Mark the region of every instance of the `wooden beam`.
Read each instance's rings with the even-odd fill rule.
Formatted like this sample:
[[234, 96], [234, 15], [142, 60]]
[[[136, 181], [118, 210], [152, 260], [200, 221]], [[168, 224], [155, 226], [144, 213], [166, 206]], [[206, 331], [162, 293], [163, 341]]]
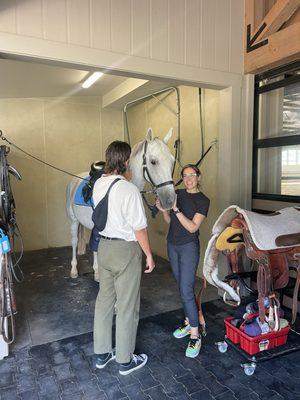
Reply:
[[285, 24], [284, 22], [284, 25], [280, 28], [283, 29], [295, 23], [300, 22], [300, 8], [297, 9], [297, 10]]
[[253, 27], [255, 24], [255, 4], [254, 0], [245, 0], [245, 26], [249, 25], [249, 24]]
[[260, 1], [254, 0], [254, 20], [253, 30], [258, 28], [261, 24], [261, 22], [266, 14], [264, 5], [264, 1], [258, 0]]
[[256, 30], [257, 27], [260, 26], [261, 22], [262, 21], [265, 14], [264, 11], [264, 1], [262, 0], [256, 1], [258, 0], [245, 0], [245, 24], [246, 26], [250, 24], [252, 28], [252, 31]]
[[245, 73], [249, 73], [256, 74], [300, 59], [300, 24], [299, 22], [269, 36], [267, 44], [257, 48], [256, 49], [245, 54]]
[[[264, 13], [264, 1], [262, 0], [256, 1], [258, 0], [245, 0], [245, 14], [244, 18], [245, 22], [245, 27], [250, 26], [252, 31], [253, 31], [259, 26], [260, 26], [262, 20], [265, 14]], [[248, 44], [247, 35], [247, 29], [245, 29], [244, 32], [244, 42], [245, 46], [244, 50], [246, 53], [247, 49], [247, 42]]]
[[[257, 36], [253, 44], [255, 44], [268, 37], [279, 30], [279, 29], [294, 13], [298, 9], [300, 5], [300, 0], [277, 0], [276, 2], [267, 14], [261, 23], [257, 28], [255, 32], [251, 33], [252, 38], [253, 37]], [[260, 33], [259, 31], [262, 25], [266, 24], [264, 28]]]

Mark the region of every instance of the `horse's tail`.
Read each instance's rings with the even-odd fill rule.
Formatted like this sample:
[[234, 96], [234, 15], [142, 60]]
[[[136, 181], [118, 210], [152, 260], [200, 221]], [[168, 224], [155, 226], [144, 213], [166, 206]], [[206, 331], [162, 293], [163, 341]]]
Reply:
[[85, 227], [81, 224], [79, 224], [78, 231], [78, 237], [77, 254], [80, 255], [84, 255], [86, 252], [86, 246], [85, 231]]

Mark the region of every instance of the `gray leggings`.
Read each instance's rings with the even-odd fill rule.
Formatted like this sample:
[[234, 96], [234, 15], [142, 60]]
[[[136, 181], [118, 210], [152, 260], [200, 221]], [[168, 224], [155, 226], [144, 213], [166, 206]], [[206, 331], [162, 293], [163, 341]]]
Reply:
[[172, 270], [178, 285], [186, 317], [188, 318], [191, 327], [198, 327], [199, 323], [198, 311], [196, 303], [194, 290], [195, 282], [195, 276], [199, 261], [200, 253], [200, 249], [199, 242], [194, 241], [181, 245], [175, 245], [169, 242], [167, 243], [168, 256], [171, 264]]

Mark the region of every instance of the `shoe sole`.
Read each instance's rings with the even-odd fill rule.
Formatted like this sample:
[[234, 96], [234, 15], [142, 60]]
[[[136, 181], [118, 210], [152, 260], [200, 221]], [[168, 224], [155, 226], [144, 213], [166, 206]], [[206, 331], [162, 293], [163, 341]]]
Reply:
[[181, 335], [175, 335], [173, 332], [173, 337], [177, 338], [175, 339], [180, 339], [185, 337], [189, 335], [190, 335], [190, 331], [185, 334]]
[[148, 360], [148, 356], [146, 356], [146, 359], [139, 365], [127, 371], [119, 371], [119, 375], [120, 374], [124, 376], [128, 375], [133, 372], [141, 368], [146, 364]]
[[195, 358], [199, 355], [200, 351], [195, 355], [191, 355], [185, 354], [186, 357], [191, 358]]
[[96, 368], [99, 369], [103, 369], [108, 363], [116, 358], [115, 354], [114, 356], [111, 357], [106, 363], [102, 365], [96, 364]]

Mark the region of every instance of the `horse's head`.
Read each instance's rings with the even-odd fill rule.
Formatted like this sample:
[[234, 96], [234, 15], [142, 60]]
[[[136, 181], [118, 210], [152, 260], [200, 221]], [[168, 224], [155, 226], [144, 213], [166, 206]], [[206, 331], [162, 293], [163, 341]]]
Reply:
[[152, 185], [160, 200], [162, 207], [169, 210], [173, 205], [175, 200], [175, 191], [173, 183], [172, 173], [175, 160], [168, 147], [167, 144], [173, 133], [173, 129], [170, 129], [163, 140], [153, 137], [153, 133], [151, 128], [149, 128], [145, 140], [136, 144], [132, 151], [130, 162], [132, 173], [132, 180], [141, 191], [146, 181]]

